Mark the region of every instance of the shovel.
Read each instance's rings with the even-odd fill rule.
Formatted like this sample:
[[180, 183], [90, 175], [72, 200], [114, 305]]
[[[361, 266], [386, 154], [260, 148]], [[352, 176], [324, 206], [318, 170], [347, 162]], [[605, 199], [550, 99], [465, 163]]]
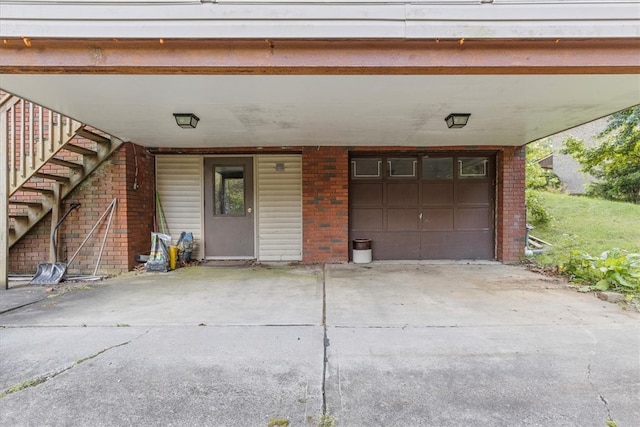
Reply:
[[52, 263], [42, 263], [38, 265], [35, 275], [30, 282], [31, 285], [56, 285], [61, 281], [67, 269], [67, 263], [57, 262], [57, 257], [56, 234], [58, 228], [69, 214], [81, 204], [76, 202], [71, 204], [68, 210], [56, 224], [51, 233], [50, 237], [52, 245], [54, 262]]

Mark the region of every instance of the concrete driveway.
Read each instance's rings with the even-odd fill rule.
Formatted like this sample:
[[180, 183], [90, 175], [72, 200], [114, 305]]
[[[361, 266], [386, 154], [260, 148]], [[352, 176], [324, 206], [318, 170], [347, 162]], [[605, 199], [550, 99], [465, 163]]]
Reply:
[[261, 426], [278, 425], [305, 426], [418, 426], [604, 426], [608, 419], [620, 426], [636, 426], [640, 416], [640, 314], [571, 290], [563, 282], [510, 266], [491, 264], [374, 263], [365, 265], [213, 267], [192, 267], [164, 274], [132, 273], [100, 283], [79, 284], [48, 293], [42, 288], [22, 287], [0, 292], [0, 414], [1, 426]]

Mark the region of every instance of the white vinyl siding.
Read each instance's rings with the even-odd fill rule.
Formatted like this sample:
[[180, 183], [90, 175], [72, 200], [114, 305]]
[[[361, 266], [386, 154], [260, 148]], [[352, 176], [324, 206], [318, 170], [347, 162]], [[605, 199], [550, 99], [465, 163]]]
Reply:
[[203, 160], [201, 156], [159, 155], [156, 159], [156, 188], [159, 194], [162, 207], [173, 243], [175, 244], [182, 231], [192, 232], [194, 237], [194, 249], [192, 257], [199, 260], [203, 257], [202, 246], [202, 205], [201, 201], [202, 189], [202, 170]]
[[498, 0], [490, 1], [448, 0], [415, 2], [404, 0], [291, 1], [287, 0], [258, 1], [254, 0], [166, 1], [86, 1], [26, 1], [0, 2], [0, 38], [38, 37], [81, 38], [162, 38], [205, 39], [209, 38], [248, 39], [364, 39], [529, 38], [586, 38], [639, 37], [638, 21], [640, 14], [637, 0]]
[[300, 155], [265, 155], [256, 157], [257, 208], [258, 259], [261, 261], [302, 261], [302, 167]]

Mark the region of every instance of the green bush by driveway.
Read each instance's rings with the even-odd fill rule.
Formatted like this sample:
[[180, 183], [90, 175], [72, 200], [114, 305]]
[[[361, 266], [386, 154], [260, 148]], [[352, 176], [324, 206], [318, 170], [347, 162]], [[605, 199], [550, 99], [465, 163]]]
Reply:
[[535, 260], [546, 266], [557, 266], [559, 271], [586, 285], [583, 289], [614, 290], [627, 294], [640, 294], [640, 263], [638, 255], [640, 251], [640, 205], [539, 191], [534, 193], [542, 203], [552, 219], [546, 223], [533, 223], [535, 227], [532, 234], [555, 245], [547, 253], [537, 256]]

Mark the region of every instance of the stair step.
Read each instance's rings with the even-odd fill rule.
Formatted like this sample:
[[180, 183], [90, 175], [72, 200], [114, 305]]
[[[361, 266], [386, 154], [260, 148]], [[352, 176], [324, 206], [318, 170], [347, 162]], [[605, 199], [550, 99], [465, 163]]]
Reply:
[[49, 159], [49, 163], [55, 164], [56, 165], [65, 167], [71, 169], [83, 169], [84, 167], [83, 165], [54, 157], [54, 158]]
[[87, 156], [96, 156], [97, 152], [74, 144], [68, 143], [63, 146], [63, 149]]
[[29, 215], [27, 214], [10, 214], [8, 217], [18, 221], [28, 221], [29, 217]]
[[39, 173], [34, 174], [34, 176], [44, 179], [56, 181], [65, 184], [71, 181], [68, 177], [67, 177], [56, 175], [43, 173], [37, 172]]
[[40, 202], [33, 201], [15, 200], [9, 200], [9, 204], [11, 205], [24, 206], [38, 208], [38, 207], [42, 207], [42, 203]]
[[82, 128], [76, 132], [77, 135], [93, 141], [102, 144], [110, 144], [111, 140], [108, 138], [91, 131], [88, 130], [84, 128]]
[[54, 190], [35, 187], [32, 187], [24, 186], [19, 189], [19, 191], [31, 192], [35, 192], [40, 193], [46, 195], [52, 195]]

